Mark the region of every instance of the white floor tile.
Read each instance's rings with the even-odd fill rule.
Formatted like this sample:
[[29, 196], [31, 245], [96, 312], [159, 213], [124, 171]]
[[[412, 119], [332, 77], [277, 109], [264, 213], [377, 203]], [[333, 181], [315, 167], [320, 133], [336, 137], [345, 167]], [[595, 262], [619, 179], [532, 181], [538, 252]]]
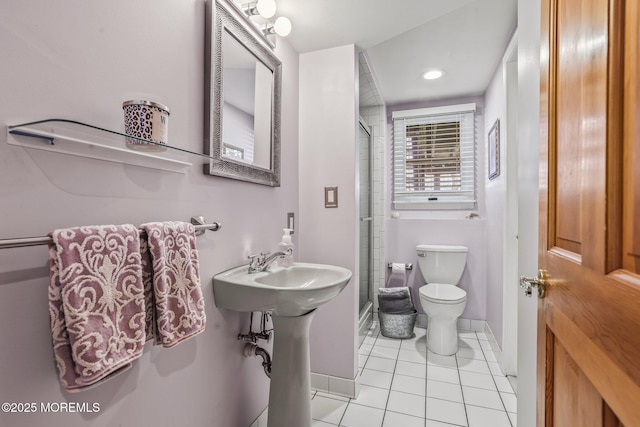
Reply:
[[481, 347], [480, 341], [474, 338], [459, 338], [459, 348], [463, 348], [464, 347], [480, 349]]
[[397, 357], [399, 361], [400, 360], [412, 362], [417, 363], [426, 363], [426, 354], [420, 351], [412, 350], [400, 349]]
[[375, 342], [376, 339], [375, 336], [368, 335], [365, 339], [364, 339], [362, 344], [361, 347], [364, 346], [373, 346]]
[[398, 359], [395, 369], [396, 374], [404, 375], [425, 379], [427, 374], [427, 370], [424, 364], [404, 361]]
[[400, 347], [402, 349], [417, 351], [422, 353], [426, 353], [427, 349], [425, 336], [417, 340], [403, 340]]
[[315, 395], [319, 396], [336, 400], [340, 400], [342, 401], [349, 402], [350, 398], [345, 396], [323, 392], [318, 391]]
[[456, 425], [449, 423], [445, 423], [438, 421], [426, 419], [426, 427], [456, 427]]
[[513, 390], [511, 384], [507, 378], [503, 376], [494, 376], [493, 379], [495, 381], [498, 391], [508, 393], [513, 393]]
[[423, 417], [425, 413], [425, 397], [391, 390], [386, 410], [419, 417]]
[[375, 344], [378, 345], [397, 349], [400, 348], [402, 339], [396, 339], [385, 337], [381, 335], [377, 337], [377, 339]]
[[478, 338], [476, 334], [476, 332], [470, 331], [458, 331], [458, 337], [461, 338], [465, 338], [476, 339]]
[[383, 422], [382, 427], [425, 427], [425, 419], [404, 414], [397, 413], [390, 411], [386, 411]]
[[498, 363], [491, 361], [493, 353], [487, 334], [476, 332], [459, 332], [459, 353], [455, 356], [441, 356], [426, 350], [425, 329], [416, 328], [414, 337], [404, 340], [395, 340], [380, 336], [376, 321], [359, 349], [360, 394], [356, 400], [323, 392], [312, 391], [312, 427], [452, 427], [456, 426], [473, 427], [517, 427], [516, 400], [512, 383], [502, 374]]
[[491, 344], [489, 341], [481, 340], [483, 341], [477, 341], [480, 343], [480, 347], [484, 350], [491, 351], [493, 351], [493, 347], [492, 349]]
[[359, 364], [358, 367], [361, 368], [365, 365], [368, 358], [368, 355], [359, 354], [358, 357]]
[[496, 386], [494, 382], [494, 378], [490, 375], [468, 371], [462, 371], [461, 369], [460, 373], [461, 385], [466, 386], [478, 388], [495, 391], [497, 390]]
[[374, 356], [370, 355], [364, 367], [367, 369], [371, 369], [380, 371], [393, 373], [395, 369], [396, 359], [392, 359]]
[[490, 339], [489, 335], [484, 332], [476, 332], [477, 338], [480, 340], [484, 340], [489, 341]]
[[463, 398], [461, 386], [457, 384], [447, 383], [438, 381], [428, 380], [427, 381], [426, 393], [428, 397], [433, 398], [463, 403]]
[[373, 348], [370, 356], [392, 359], [394, 360], [398, 358], [398, 353], [399, 349], [395, 348], [387, 347], [376, 344]]
[[426, 404], [426, 418], [429, 420], [434, 420], [461, 426], [467, 426], [467, 420], [465, 411], [465, 407], [462, 403], [454, 402], [431, 398], [428, 397]]
[[488, 408], [505, 411], [505, 408], [498, 392], [496, 391], [484, 390], [476, 388], [463, 386], [464, 401], [466, 405], [478, 406]]
[[497, 362], [497, 359], [494, 352], [492, 351], [487, 350], [483, 350], [484, 356], [486, 361], [487, 360], [489, 362]]
[[458, 351], [456, 354], [457, 357], [472, 359], [485, 360], [485, 355], [481, 349], [477, 348], [459, 347]]
[[373, 344], [364, 344], [362, 345], [361, 345], [358, 351], [359, 354], [368, 356], [373, 348]]
[[455, 356], [447, 356], [439, 355], [429, 351], [427, 354], [427, 364], [432, 365], [450, 368], [457, 369], [457, 364]]
[[488, 365], [490, 370], [491, 374], [497, 376], [504, 376], [500, 367], [498, 363], [494, 362], [487, 362]]
[[505, 408], [507, 412], [517, 413], [517, 400], [515, 395], [510, 393], [502, 393], [501, 391], [500, 395], [502, 399]]
[[316, 395], [311, 402], [312, 419], [338, 425], [349, 403], [341, 400], [332, 399]]
[[415, 332], [413, 336], [411, 338], [403, 339], [401, 344], [401, 348], [404, 347], [415, 345], [415, 343], [421, 342], [426, 344], [426, 334], [425, 330], [416, 328], [415, 331], [423, 331], [421, 332]]
[[381, 427], [384, 415], [384, 410], [350, 403], [340, 423], [340, 426], [349, 427]]
[[393, 378], [393, 381], [391, 386], [391, 390], [423, 396], [425, 396], [425, 383], [424, 379], [396, 374]]
[[427, 365], [427, 379], [451, 383], [456, 384], [460, 384], [460, 379], [458, 370], [454, 368], [447, 368], [439, 366], [433, 365]]
[[360, 392], [357, 399], [352, 399], [351, 402], [360, 405], [373, 407], [381, 409], [385, 409], [387, 402], [389, 394], [389, 389], [368, 386], [366, 385], [360, 385]]
[[466, 406], [469, 422], [469, 427], [512, 427], [506, 412], [485, 408], [473, 406]]
[[457, 358], [458, 366], [459, 371], [468, 371], [486, 374], [491, 374], [490, 370], [487, 363], [483, 360], [469, 359], [461, 357]]
[[360, 382], [362, 385], [366, 385], [383, 388], [390, 389], [393, 375], [389, 373], [364, 368], [360, 377]]

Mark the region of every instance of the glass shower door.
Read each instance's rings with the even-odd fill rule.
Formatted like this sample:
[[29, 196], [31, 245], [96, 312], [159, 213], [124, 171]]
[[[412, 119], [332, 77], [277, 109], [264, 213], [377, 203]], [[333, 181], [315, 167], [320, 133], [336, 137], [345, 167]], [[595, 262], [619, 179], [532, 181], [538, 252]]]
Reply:
[[371, 291], [372, 269], [372, 237], [373, 233], [372, 192], [371, 178], [372, 174], [371, 139], [370, 132], [361, 120], [360, 125], [359, 145], [360, 159], [359, 177], [360, 221], [360, 240], [359, 244], [360, 248], [359, 271], [360, 282], [359, 283], [359, 308], [360, 312], [367, 308], [372, 298]]

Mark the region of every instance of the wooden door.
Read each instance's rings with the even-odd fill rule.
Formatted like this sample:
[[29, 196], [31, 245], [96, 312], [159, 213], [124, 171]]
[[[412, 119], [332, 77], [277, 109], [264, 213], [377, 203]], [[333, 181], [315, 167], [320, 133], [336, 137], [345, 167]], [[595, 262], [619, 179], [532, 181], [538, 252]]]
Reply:
[[539, 265], [551, 275], [546, 294], [538, 303], [538, 385], [537, 398], [539, 426], [640, 426], [640, 79], [639, 48], [640, 8], [637, 0], [542, 0], [541, 82], [540, 225]]

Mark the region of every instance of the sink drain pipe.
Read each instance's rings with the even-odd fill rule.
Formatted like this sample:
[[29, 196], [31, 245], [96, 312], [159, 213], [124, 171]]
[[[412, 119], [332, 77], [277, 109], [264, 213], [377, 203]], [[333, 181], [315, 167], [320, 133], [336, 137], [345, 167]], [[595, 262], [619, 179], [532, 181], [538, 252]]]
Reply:
[[263, 360], [262, 364], [265, 374], [271, 379], [271, 368], [272, 364], [270, 355], [269, 355], [268, 351], [254, 343], [245, 343], [244, 352], [245, 357], [260, 356]]

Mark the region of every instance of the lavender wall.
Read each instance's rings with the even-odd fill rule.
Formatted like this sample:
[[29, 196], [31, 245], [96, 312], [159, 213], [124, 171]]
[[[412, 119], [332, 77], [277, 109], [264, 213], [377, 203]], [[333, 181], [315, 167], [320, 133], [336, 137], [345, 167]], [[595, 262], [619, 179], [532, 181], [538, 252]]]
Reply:
[[[359, 205], [356, 191], [357, 151], [357, 97], [358, 77], [355, 46], [349, 45], [300, 55], [300, 154], [299, 159], [300, 175], [300, 256], [303, 261], [331, 264], [346, 267], [353, 272], [352, 279], [340, 295], [318, 309], [311, 327], [311, 372], [354, 380], [357, 369], [356, 345], [357, 339], [358, 289], [359, 277], [358, 266], [359, 252], [357, 235], [359, 222]], [[325, 186], [338, 186], [338, 208], [324, 208], [324, 190]]]
[[[491, 261], [492, 255], [487, 253], [487, 242], [485, 212], [485, 191], [483, 178], [486, 170], [483, 162], [485, 149], [484, 138], [484, 116], [483, 99], [478, 97], [456, 99], [388, 106], [387, 113], [388, 140], [392, 141], [392, 126], [391, 115], [393, 111], [476, 102], [476, 118], [477, 174], [477, 210], [436, 211], [392, 210], [399, 214], [399, 218], [391, 218], [393, 196], [391, 179], [387, 181], [388, 202], [386, 233], [387, 237], [387, 248], [386, 255], [389, 262], [413, 263], [415, 267], [407, 282], [412, 288], [418, 311], [424, 313], [419, 303], [418, 288], [425, 284], [418, 267], [418, 258], [415, 248], [416, 244], [440, 244], [463, 245], [469, 248], [468, 260], [459, 286], [467, 291], [467, 304], [462, 318], [478, 320], [486, 320], [486, 308], [487, 264]], [[391, 143], [387, 152], [387, 166], [392, 164], [392, 147]], [[465, 219], [470, 212], [477, 212], [482, 219]]]
[[[487, 227], [487, 251], [491, 256], [490, 261], [487, 265], [487, 272], [486, 319], [498, 343], [502, 348], [503, 322], [503, 298], [505, 235], [506, 183], [507, 172], [506, 161], [507, 138], [506, 137], [507, 125], [505, 77], [503, 71], [503, 63], [501, 60], [485, 93], [485, 134], [482, 142], [487, 145], [487, 134], [497, 119], [500, 120], [500, 175], [491, 180], [488, 179], [487, 174], [483, 177], [485, 187]], [[488, 162], [488, 152], [484, 160], [486, 169]]]
[[[206, 332], [169, 350], [148, 345], [131, 370], [92, 390], [71, 396], [61, 391], [53, 361], [48, 317], [46, 247], [0, 250], [0, 378], [2, 402], [98, 402], [100, 413], [18, 414], [0, 413], [0, 426], [126, 426], [177, 425], [235, 427], [249, 425], [267, 405], [268, 381], [257, 359], [246, 359], [235, 335], [248, 327], [248, 316], [216, 308], [210, 277], [218, 272], [244, 262], [248, 252], [276, 249], [289, 211], [298, 212], [298, 55], [281, 39], [275, 52], [283, 62], [282, 157], [282, 187], [274, 188], [203, 175], [201, 164], [194, 164], [184, 175], [44, 152], [30, 152], [6, 144], [6, 134], [0, 134], [0, 238], [46, 235], [51, 229], [78, 225], [145, 222], [159, 220], [187, 220], [193, 215], [203, 215], [209, 220], [223, 222], [222, 230], [197, 238], [208, 322]], [[114, 129], [122, 129], [122, 101], [143, 96], [170, 106], [169, 143], [200, 152], [203, 139], [204, 2], [200, 0], [154, 0], [97, 2], [32, 0], [28, 2], [8, 1], [0, 2], [0, 55], [4, 61], [0, 71], [0, 122], [3, 132], [5, 125], [52, 117], [75, 119]]]

